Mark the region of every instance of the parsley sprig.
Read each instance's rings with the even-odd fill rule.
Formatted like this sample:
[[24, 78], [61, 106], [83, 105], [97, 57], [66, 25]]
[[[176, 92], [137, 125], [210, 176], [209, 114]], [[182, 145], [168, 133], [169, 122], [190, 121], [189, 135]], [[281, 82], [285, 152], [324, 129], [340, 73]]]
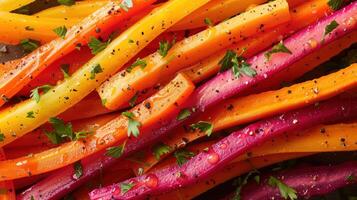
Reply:
[[69, 6], [71, 6], [75, 4], [75, 0], [57, 0], [58, 3], [62, 5]]
[[166, 154], [170, 153], [171, 149], [171, 147], [166, 144], [165, 144], [161, 142], [153, 146], [152, 150], [153, 154], [157, 160], [159, 160], [161, 156]]
[[64, 140], [68, 139], [72, 141], [73, 141], [85, 138], [90, 134], [92, 133], [90, 132], [86, 132], [82, 131], [78, 132], [74, 132], [71, 123], [67, 123], [67, 125], [63, 120], [54, 117], [49, 119], [49, 123], [52, 125], [53, 129], [52, 131], [46, 131], [46, 135], [53, 144], [59, 144], [63, 142]]
[[174, 154], [174, 158], [175, 156], [178, 165], [181, 166], [189, 160], [187, 159], [189, 159], [195, 156], [196, 155], [192, 152], [185, 149], [179, 149], [181, 150], [177, 150]]
[[290, 187], [278, 179], [272, 176], [270, 176], [268, 180], [268, 184], [272, 187], [275, 187], [279, 189], [281, 196], [285, 199], [296, 200], [297, 198], [297, 194], [296, 190]]
[[163, 58], [167, 56], [168, 52], [176, 42], [176, 40], [175, 38], [172, 42], [166, 41], [168, 40], [163, 40], [159, 42], [159, 47], [158, 52]]
[[38, 103], [40, 102], [40, 94], [41, 90], [43, 94], [44, 92], [44, 94], [48, 92], [52, 87], [51, 85], [45, 85], [37, 87], [32, 90], [31, 91], [30, 97]]
[[225, 71], [231, 68], [235, 77], [237, 78], [243, 74], [248, 75], [246, 76], [253, 77], [257, 75], [257, 74], [256, 70], [252, 68], [250, 64], [246, 62], [246, 59], [241, 55], [239, 55], [235, 52], [231, 50], [228, 50], [223, 58], [219, 61], [219, 65], [221, 65], [221, 71]]
[[135, 120], [135, 117], [133, 113], [131, 112], [125, 111], [127, 112], [123, 112], [122, 115], [128, 118], [128, 129], [127, 134], [128, 132], [128, 136], [129, 138], [132, 134], [134, 137], [138, 137], [140, 132], [139, 129], [139, 128], [141, 125], [141, 123]]
[[117, 146], [110, 147], [106, 149], [106, 151], [105, 155], [115, 158], [117, 158], [121, 157], [124, 151], [125, 147], [125, 142], [124, 144]]
[[283, 53], [292, 54], [292, 52], [284, 45], [283, 41], [280, 41], [279, 43], [273, 46], [271, 50], [267, 51], [264, 55], [268, 61], [269, 60], [270, 60], [272, 55], [276, 53]]
[[334, 20], [330, 22], [325, 28], [324, 37], [329, 34], [339, 26], [339, 25], [336, 20]]
[[57, 34], [57, 35], [63, 39], [64, 39], [67, 33], [67, 29], [66, 26], [62, 26], [58, 27], [52, 30]]
[[126, 193], [134, 187], [136, 185], [133, 183], [121, 183], [120, 185], [121, 193], [124, 194]]
[[329, 0], [328, 3], [328, 4], [333, 10], [337, 10], [341, 8], [343, 6], [344, 2], [343, 0]]
[[105, 49], [111, 41], [110, 38], [108, 41], [104, 42], [103, 42], [100, 40], [94, 37], [91, 37], [90, 42], [89, 40], [88, 45], [91, 50], [92, 54], [96, 55], [97, 54]]
[[207, 136], [210, 136], [212, 134], [213, 130], [213, 124], [209, 122], [205, 121], [199, 121], [198, 123], [192, 124], [190, 126], [193, 130], [197, 130], [196, 129], [200, 130], [200, 132], [204, 132]]

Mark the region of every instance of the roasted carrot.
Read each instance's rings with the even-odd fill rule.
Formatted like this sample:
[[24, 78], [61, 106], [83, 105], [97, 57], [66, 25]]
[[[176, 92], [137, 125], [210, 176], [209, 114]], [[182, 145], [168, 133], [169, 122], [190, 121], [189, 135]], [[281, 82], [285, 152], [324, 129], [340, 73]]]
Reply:
[[[325, 76], [318, 79], [309, 81], [274, 91], [270, 91], [239, 98], [231, 99], [224, 101], [218, 105], [209, 109], [201, 115], [193, 119], [182, 127], [186, 127], [192, 124], [201, 121], [207, 121], [213, 124], [213, 131], [217, 131], [243, 124], [251, 122], [301, 107], [326, 99], [330, 98], [347, 90], [357, 86], [357, 63], [347, 68]], [[206, 135], [204, 132], [193, 132], [185, 130], [185, 128], [178, 128], [171, 135], [160, 140], [165, 144], [171, 147], [171, 151]], [[142, 162], [146, 164], [132, 164], [136, 173], [140, 167], [146, 171], [158, 162], [158, 159], [152, 154], [150, 150], [146, 150], [147, 157]]]
[[68, 20], [42, 17], [37, 17], [20, 14], [6, 12], [4, 11], [0, 11], [0, 26], [5, 27], [0, 29], [0, 42], [8, 44], [19, 44], [21, 40], [26, 39], [33, 39], [38, 41], [43, 44], [57, 37], [56, 33], [52, 30], [60, 26], [71, 27], [80, 21], [75, 19]]
[[[90, 38], [99, 35], [98, 30], [111, 32], [110, 29], [117, 24], [129, 18], [129, 17], [142, 10], [156, 0], [136, 0], [133, 7], [127, 12], [126, 12], [117, 7], [115, 2], [110, 2], [99, 10], [86, 18], [78, 24], [70, 29], [66, 35], [65, 39], [59, 38], [47, 44], [42, 46], [21, 60], [18, 65], [0, 76], [0, 94], [1, 96], [0, 105], [4, 103], [4, 99], [10, 98], [23, 88], [26, 84], [38, 75], [49, 65], [59, 58], [73, 51], [77, 45], [86, 44]], [[114, 7], [117, 12], [112, 12]]]
[[[30, 157], [26, 157], [0, 162], [0, 174], [8, 174], [5, 176], [0, 177], [0, 180], [9, 180], [28, 176], [28, 173], [34, 174], [38, 174], [53, 170], [65, 166], [117, 143], [124, 143], [128, 138], [128, 123], [129, 119], [122, 115], [119, 116], [97, 129], [94, 134], [90, 136], [83, 141], [79, 140], [66, 143], [57, 148], [54, 148], [34, 155]], [[144, 129], [152, 125], [162, 123], [163, 120], [174, 112], [178, 112], [177, 106], [182, 104], [189, 96], [193, 92], [194, 86], [184, 75], [179, 75], [165, 87], [156, 94], [135, 107], [130, 112], [134, 116], [136, 121], [141, 124], [141, 129]], [[15, 165], [20, 162], [25, 164], [22, 165]], [[64, 162], [53, 162], [57, 160], [61, 160]], [[63, 156], [67, 156], [67, 159], [63, 160]]]
[[[33, 130], [46, 122], [51, 117], [58, 115], [81, 100], [97, 87], [105, 80], [114, 73], [129, 60], [136, 55], [137, 52], [141, 50], [152, 40], [167, 29], [173, 23], [209, 1], [210, 0], [198, 0], [193, 3], [188, 0], [175, 0], [165, 3], [159, 10], [155, 11], [141, 20], [136, 24], [132, 26], [109, 44], [108, 47], [101, 52], [68, 78], [45, 94], [42, 95], [39, 103], [33, 100], [28, 100], [9, 108], [5, 109], [0, 112], [0, 123], [1, 131], [5, 136], [4, 142], [0, 142], [1, 146], [14, 140]], [[33, 111], [35, 114], [35, 118], [27, 118], [27, 113]], [[176, 15], [167, 14], [174, 11]], [[137, 41], [134, 43], [128, 42], [132, 40]], [[9, 121], [15, 122], [9, 125]], [[13, 133], [17, 133], [15, 138]], [[147, 3], [150, 1], [142, 0]]]
[[115, 109], [128, 102], [137, 92], [151, 87], [160, 81], [164, 82], [168, 80], [178, 71], [223, 48], [240, 41], [247, 37], [255, 34], [257, 30], [262, 31], [289, 20], [289, 12], [288, 5], [285, 0], [278, 0], [253, 8], [253, 9], [219, 24], [213, 27], [211, 27], [176, 44], [172, 48], [169, 52], [165, 52], [167, 55], [157, 52], [143, 59], [146, 64], [145, 68], [136, 67], [129, 72], [126, 70], [120, 72], [101, 85], [97, 90], [102, 99], [107, 99], [106, 107], [110, 109]]
[[[244, 41], [240, 42], [234, 45], [229, 48], [235, 51], [240, 55], [241, 54], [246, 57], [250, 57], [259, 52], [269, 47], [273, 44], [279, 41], [283, 38], [288, 36], [306, 26], [325, 16], [327, 13], [331, 13], [331, 8], [327, 4], [327, 0], [309, 0], [304, 3], [296, 7], [290, 9], [291, 11], [291, 19], [289, 22], [279, 25], [272, 30], [259, 34]], [[208, 78], [219, 72], [220, 68], [219, 62], [225, 55], [226, 51], [220, 51], [220, 52], [205, 59], [196, 64], [189, 68], [183, 70], [184, 74], [185, 73], [196, 83]], [[334, 52], [338, 52], [337, 50]]]
[[11, 11], [26, 5], [35, 1], [36, 0], [18, 0], [15, 2], [12, 0], [1, 0], [0, 3], [0, 11]]
[[[13, 181], [0, 181], [0, 200], [15, 200], [16, 198], [16, 196]], [[0, 148], [0, 160], [6, 160], [6, 157], [4, 152], [2, 148]]]

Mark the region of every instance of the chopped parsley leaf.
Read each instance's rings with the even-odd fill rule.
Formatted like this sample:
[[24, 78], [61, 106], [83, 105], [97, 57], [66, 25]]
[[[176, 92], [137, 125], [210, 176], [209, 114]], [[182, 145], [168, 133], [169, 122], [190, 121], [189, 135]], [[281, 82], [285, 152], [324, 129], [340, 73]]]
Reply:
[[134, 117], [135, 117], [133, 113], [131, 112], [123, 112], [122, 115], [128, 118], [128, 129], [127, 134], [128, 132], [128, 136], [129, 138], [132, 134], [134, 137], [138, 137], [140, 132], [139, 133], [139, 128], [141, 125], [141, 123], [135, 120]]
[[325, 28], [324, 36], [328, 35], [329, 34], [339, 26], [339, 25], [334, 19], [332, 22], [328, 24]]
[[129, 105], [132, 107], [134, 107], [136, 102], [138, 98], [139, 93], [137, 92], [129, 101]]
[[158, 161], [162, 155], [170, 153], [171, 147], [161, 142], [153, 146], [152, 150], [153, 152], [153, 154]]
[[195, 154], [194, 153], [184, 149], [179, 149], [181, 150], [177, 150], [174, 154], [174, 158], [175, 156], [178, 165], [180, 166], [187, 162], [188, 160], [189, 159], [195, 156]]
[[159, 42], [159, 47], [158, 52], [162, 57], [166, 57], [168, 53], [168, 52], [176, 42], [176, 39], [175, 39], [171, 42], [164, 40]]
[[97, 73], [98, 74], [103, 72], [103, 69], [102, 69], [100, 64], [96, 64], [98, 65], [93, 66], [93, 69], [92, 67], [90, 78], [91, 80], [95, 79]]
[[102, 51], [107, 47], [110, 42], [110, 40], [106, 41], [108, 42], [103, 42], [98, 39], [94, 37], [91, 37], [90, 42], [89, 40], [88, 45], [91, 50], [92, 54], [96, 55], [97, 54]]
[[58, 27], [52, 30], [57, 34], [57, 35], [63, 39], [64, 39], [67, 33], [67, 29], [66, 26], [62, 26]]
[[328, 4], [333, 10], [337, 10], [341, 8], [344, 3], [343, 0], [328, 0]]
[[204, 21], [205, 24], [210, 27], [213, 26], [213, 23], [211, 19], [207, 18], [205, 18]]
[[351, 181], [356, 181], [356, 176], [353, 174], [351, 174], [347, 176], [346, 179], [348, 181], [353, 182]]
[[[239, 177], [238, 179], [234, 181], [234, 185], [236, 185], [238, 186], [237, 189], [236, 189], [233, 197], [232, 200], [241, 200], [241, 196], [240, 194], [243, 187], [244, 186], [248, 183], [248, 181], [252, 175], [259, 173], [260, 172], [256, 170], [252, 170], [254, 171], [251, 171], [243, 177]], [[253, 178], [258, 177], [259, 177], [259, 181], [260, 181], [260, 177], [257, 175]]]
[[177, 120], [183, 120], [189, 117], [189, 115], [190, 117], [192, 113], [189, 109], [185, 108], [186, 109], [182, 109], [179, 113], [177, 117]]
[[232, 71], [235, 77], [237, 78], [242, 74], [244, 74], [250, 77], [252, 77], [256, 76], [257, 72], [252, 68], [251, 69], [251, 65], [247, 63], [245, 58], [243, 56], [239, 55], [237, 55], [237, 53], [231, 50], [228, 50], [225, 55], [220, 61], [219, 63], [221, 66], [221, 71], [224, 71], [229, 69], [232, 68]]
[[125, 144], [122, 144], [124, 145], [110, 147], [106, 149], [106, 151], [105, 155], [115, 158], [117, 158], [121, 157], [121, 156], [123, 153], [125, 148]]
[[121, 183], [120, 186], [122, 195], [123, 194], [124, 194], [133, 188], [135, 185], [134, 183]]
[[143, 70], [147, 65], [147, 64], [146, 60], [138, 58], [133, 64], [126, 69], [127, 72], [130, 73], [134, 67], [140, 66]]
[[279, 43], [273, 46], [271, 50], [268, 51], [264, 54], [268, 61], [269, 59], [270, 61], [271, 56], [276, 53], [285, 53], [292, 54], [292, 52], [284, 45], [283, 41], [280, 41]]
[[208, 136], [212, 135], [213, 127], [212, 123], [204, 121], [199, 121], [198, 123], [190, 125], [191, 128], [195, 130], [198, 129], [201, 131], [199, 132], [203, 132]]
[[61, 66], [60, 67], [63, 74], [64, 78], [69, 78], [70, 77], [69, 70], [70, 65], [68, 64], [61, 64]]
[[79, 161], [75, 163], [74, 166], [74, 176], [76, 179], [80, 179], [78, 178], [82, 177], [83, 173], [83, 167], [80, 161]]
[[71, 123], [67, 123], [67, 124], [62, 120], [54, 117], [49, 119], [49, 123], [52, 125], [53, 129], [51, 132], [46, 131], [46, 135], [53, 144], [59, 144], [64, 141], [62, 140], [68, 139], [72, 141], [82, 139], [88, 136], [92, 132], [82, 132], [84, 131], [78, 132], [74, 132]]
[[45, 85], [37, 87], [32, 90], [31, 91], [30, 97], [38, 103], [40, 102], [40, 92], [41, 90], [44, 94], [48, 92], [52, 87], [51, 85]]
[[32, 111], [28, 112], [27, 113], [26, 119], [27, 118], [36, 118], [34, 116], [34, 112]]
[[24, 39], [20, 41], [20, 44], [26, 53], [29, 53], [35, 50], [39, 47], [40, 43], [41, 42], [31, 39]]
[[3, 142], [5, 138], [5, 135], [4, 134], [0, 132], [0, 142]]
[[270, 176], [268, 180], [268, 184], [272, 187], [277, 187], [279, 189], [281, 196], [285, 199], [296, 200], [297, 198], [296, 190], [290, 187], [284, 183], [282, 182], [278, 179], [272, 176]]

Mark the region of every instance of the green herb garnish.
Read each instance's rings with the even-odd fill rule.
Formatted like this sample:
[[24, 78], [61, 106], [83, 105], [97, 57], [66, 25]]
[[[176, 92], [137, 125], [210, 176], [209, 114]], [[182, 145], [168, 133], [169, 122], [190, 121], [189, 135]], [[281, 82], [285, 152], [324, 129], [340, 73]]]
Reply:
[[141, 125], [141, 123], [135, 120], [134, 117], [135, 117], [133, 113], [131, 112], [123, 112], [122, 115], [128, 118], [129, 122], [128, 123], [128, 136], [129, 138], [132, 134], [134, 137], [138, 137], [140, 132], [139, 133], [139, 128]]

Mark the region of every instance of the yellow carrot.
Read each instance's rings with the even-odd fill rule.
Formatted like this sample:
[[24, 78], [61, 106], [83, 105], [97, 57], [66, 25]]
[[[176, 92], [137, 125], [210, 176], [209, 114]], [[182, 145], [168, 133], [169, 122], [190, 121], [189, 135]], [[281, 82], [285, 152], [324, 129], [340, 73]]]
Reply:
[[[193, 11], [208, 2], [210, 0], [174, 0], [166, 3], [159, 9], [144, 18], [124, 32], [109, 44], [107, 48], [98, 54], [70, 77], [66, 79], [61, 83], [42, 96], [40, 102], [32, 100], [28, 100], [9, 108], [5, 109], [0, 112], [0, 130], [5, 136], [4, 141], [0, 142], [0, 147], [31, 131], [43, 124], [51, 117], [58, 115], [77, 103], [112, 75], [133, 57], [151, 41], [173, 24]], [[28, 112], [34, 112], [34, 118], [26, 118]], [[133, 39], [134, 43], [130, 42]]]
[[26, 39], [32, 39], [45, 43], [57, 37], [56, 33], [52, 30], [60, 26], [65, 26], [69, 28], [79, 22], [79, 20], [75, 20], [57, 19], [42, 17], [38, 17], [0, 11], [0, 27], [4, 27], [0, 29], [0, 42], [8, 44], [18, 44], [21, 40]]

